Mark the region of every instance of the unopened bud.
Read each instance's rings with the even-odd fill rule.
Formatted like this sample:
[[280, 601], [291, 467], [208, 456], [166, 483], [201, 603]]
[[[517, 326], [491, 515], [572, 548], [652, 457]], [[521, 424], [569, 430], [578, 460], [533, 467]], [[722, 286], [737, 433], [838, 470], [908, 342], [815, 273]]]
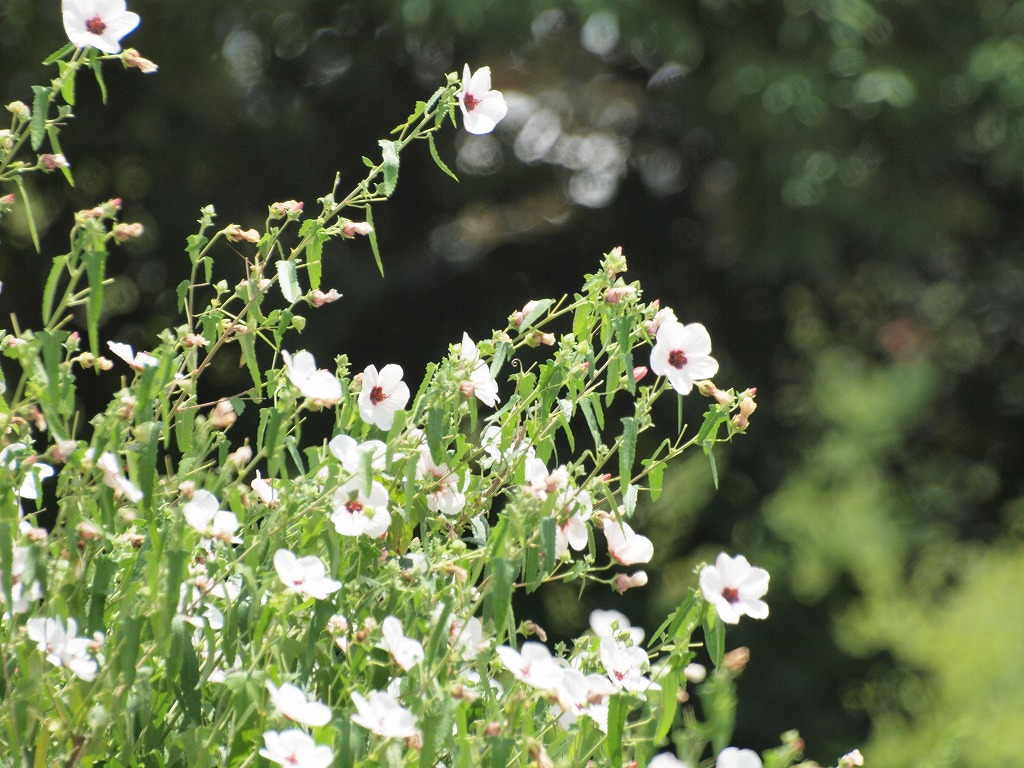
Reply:
[[84, 521], [78, 524], [77, 530], [80, 538], [86, 541], [93, 541], [101, 539], [103, 535], [101, 529], [96, 525], [89, 521]]
[[502, 731], [500, 722], [494, 721], [490, 721], [487, 725], [485, 729], [485, 735], [489, 737], [496, 737], [500, 735]]
[[1, 197], [0, 198], [0, 205], [6, 206], [10, 206], [14, 204], [15, 198], [15, 193], [10, 193]]
[[219, 429], [225, 429], [233, 425], [237, 420], [237, 414], [230, 400], [226, 399], [220, 399], [211, 412], [209, 419], [211, 424]]
[[528, 747], [528, 753], [531, 759], [535, 761], [540, 768], [554, 768], [554, 763], [542, 743], [534, 742]]
[[6, 105], [6, 109], [10, 112], [17, 118], [21, 120], [27, 121], [31, 119], [31, 110], [24, 102], [18, 101], [14, 101]]
[[248, 464], [252, 460], [253, 454], [252, 450], [248, 445], [243, 445], [228, 455], [227, 460], [238, 469], [240, 469]]
[[260, 239], [260, 235], [258, 231], [254, 229], [243, 230], [238, 224], [230, 224], [224, 231], [225, 236], [230, 240], [236, 242], [244, 241], [252, 243], [258, 243]]
[[124, 66], [131, 68], [136, 68], [146, 75], [158, 71], [159, 67], [153, 62], [141, 56], [137, 50], [133, 48], [129, 48], [122, 51], [121, 58]]
[[40, 163], [45, 171], [51, 171], [71, 167], [63, 154], [51, 154], [47, 153], [40, 156]]
[[621, 246], [616, 246], [608, 255], [607, 276], [613, 281], [619, 273], [627, 271], [627, 266], [625, 258], [623, 255]]
[[692, 684], [698, 684], [704, 681], [707, 675], [707, 671], [705, 667], [698, 663], [691, 663], [686, 666], [684, 670], [685, 679]]
[[520, 327], [527, 316], [531, 313], [538, 303], [536, 300], [530, 300], [524, 305], [522, 309], [515, 312], [511, 315], [512, 324], [516, 327]]
[[374, 231], [372, 226], [366, 222], [358, 222], [346, 221], [342, 227], [342, 231], [343, 235], [350, 238], [357, 235], [366, 236], [370, 234]]
[[188, 348], [201, 347], [205, 347], [210, 343], [205, 337], [200, 334], [192, 333], [188, 333], [183, 337], [182, 342]]
[[632, 588], [643, 587], [648, 583], [648, 576], [645, 571], [639, 571], [631, 575], [623, 574], [618, 574], [615, 579], [614, 584], [614, 589], [621, 594]]
[[421, 733], [418, 731], [412, 735], [405, 738], [405, 744], [409, 749], [418, 750], [422, 749], [423, 743], [423, 738]]
[[318, 308], [342, 298], [342, 294], [332, 288], [326, 293], [320, 290], [313, 291], [311, 301], [314, 307]]
[[610, 304], [616, 304], [620, 303], [625, 299], [636, 295], [636, 287], [629, 285], [626, 286], [615, 286], [608, 289], [605, 293], [605, 301]]
[[743, 671], [749, 662], [750, 658], [750, 652], [748, 647], [741, 646], [725, 654], [723, 658], [723, 665], [729, 670], [734, 673], [738, 673]]
[[459, 387], [461, 394], [467, 398], [472, 398], [475, 394], [475, 384], [471, 381], [467, 380], [462, 382], [461, 382]]
[[[656, 336], [659, 329], [664, 322], [677, 322], [676, 315], [672, 309], [667, 307], [658, 309], [653, 319], [647, 323], [646, 330], [651, 337]], [[651, 306], [659, 306], [659, 301], [655, 300]]]
[[53, 461], [63, 464], [71, 457], [77, 446], [77, 442], [73, 440], [58, 440], [51, 450], [51, 456]]
[[733, 424], [740, 430], [745, 429], [749, 423], [749, 417], [757, 408], [756, 402], [749, 396], [743, 398], [740, 402], [740, 413], [733, 417]]
[[857, 748], [851, 752], [843, 756], [839, 760], [839, 764], [840, 768], [846, 768], [865, 765], [863, 756]]
[[196, 485], [194, 481], [188, 480], [190, 481], [183, 481], [178, 485], [178, 489], [186, 500], [192, 499], [196, 490]]
[[648, 368], [645, 366], [638, 366], [633, 369], [633, 378], [635, 383], [639, 383], [648, 373]]
[[110, 371], [113, 367], [113, 362], [107, 358], [100, 356], [95, 359], [95, 366], [103, 371]]
[[276, 218], [296, 217], [303, 211], [303, 203], [295, 200], [288, 200], [286, 201], [273, 203], [270, 207], [271, 215]]
[[145, 544], [145, 537], [135, 532], [125, 532], [118, 537], [120, 541], [129, 545], [135, 549], [139, 549]]
[[144, 226], [140, 223], [119, 223], [113, 229], [113, 235], [117, 241], [123, 242], [138, 237], [144, 234]]

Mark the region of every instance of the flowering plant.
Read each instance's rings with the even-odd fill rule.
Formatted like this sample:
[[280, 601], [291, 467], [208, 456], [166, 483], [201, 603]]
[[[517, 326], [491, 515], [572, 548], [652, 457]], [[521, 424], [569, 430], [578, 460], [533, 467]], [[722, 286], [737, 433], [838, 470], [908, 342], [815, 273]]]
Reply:
[[[650, 639], [618, 612], [596, 611], [587, 632], [552, 651], [536, 623], [517, 620], [512, 597], [556, 581], [621, 592], [643, 586], [655, 546], [641, 531], [643, 498], [658, 499], [666, 465], [694, 446], [707, 452], [747, 428], [755, 390], [720, 390], [705, 379], [717, 371], [708, 331], [643, 298], [619, 248], [610, 250], [576, 296], [532, 301], [475, 343], [468, 334], [415, 382], [394, 362], [354, 373], [345, 354], [322, 366], [296, 343], [310, 309], [341, 297], [320, 287], [326, 243], [365, 236], [379, 265], [371, 208], [394, 193], [402, 151], [422, 140], [444, 172], [433, 135], [461, 112], [470, 132], [491, 131], [506, 113], [502, 95], [490, 89], [490, 70], [453, 74], [384, 141], [364, 180], [342, 195], [337, 178], [314, 215], [296, 200], [271, 204], [263, 230], [218, 225], [208, 205], [186, 247], [192, 274], [177, 290], [182, 319], [143, 353], [99, 336], [108, 248], [140, 233], [138, 225], [119, 221], [120, 201], [106, 202], [75, 216], [69, 253], [56, 256], [42, 296], [41, 330], [0, 330], [0, 346], [13, 374], [0, 373], [0, 577], [2, 680], [0, 753], [29, 764], [289, 765], [697, 765], [709, 752], [719, 765], [761, 765], [761, 756], [729, 747], [735, 707], [733, 685], [744, 655], [725, 652], [725, 622], [767, 617], [767, 572], [724, 553]], [[151, 72], [136, 51], [119, 53], [120, 39], [139, 22], [119, 0], [64, 0], [64, 20], [71, 43], [46, 60], [59, 68], [50, 86], [36, 86], [33, 105], [8, 106], [15, 118], [0, 150], [0, 181], [14, 182], [25, 207], [24, 174], [59, 167], [72, 178], [57, 137], [74, 101], [74, 77], [112, 57]], [[694, 382], [711, 404], [692, 437], [681, 427], [650, 451], [639, 438], [653, 429], [656, 401], [690, 395]], [[202, 398], [212, 361], [233, 353], [247, 370], [252, 385], [230, 398]], [[105, 409], [84, 419], [75, 404], [80, 375], [122, 378], [122, 386]], [[229, 244], [246, 255], [246, 271], [235, 284], [213, 280], [213, 257]], [[801, 741], [791, 733], [763, 761], [782, 768], [799, 760]], [[331, 426], [330, 442], [304, 440], [304, 427], [316, 421]], [[236, 417], [247, 408], [259, 413], [255, 433], [243, 433]], [[19, 160], [47, 142], [61, 160]], [[703, 720], [685, 706], [691, 688], [702, 701]], [[713, 671], [694, 663], [702, 647]]]

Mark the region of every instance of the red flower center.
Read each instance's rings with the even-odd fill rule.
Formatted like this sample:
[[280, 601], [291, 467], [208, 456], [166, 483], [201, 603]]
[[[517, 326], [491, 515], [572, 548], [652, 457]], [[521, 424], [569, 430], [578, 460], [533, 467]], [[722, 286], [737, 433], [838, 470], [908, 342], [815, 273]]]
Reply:
[[725, 599], [725, 600], [731, 604], [738, 602], [740, 597], [738, 589], [733, 587], [725, 587], [722, 591], [722, 595]]
[[354, 514], [360, 512], [363, 508], [363, 504], [357, 499], [352, 499], [345, 504], [346, 508], [349, 512]]
[[674, 350], [669, 353], [668, 360], [669, 364], [678, 369], [682, 369], [687, 363], [687, 359], [684, 350]]
[[87, 31], [95, 35], [102, 35], [105, 30], [106, 30], [107, 26], [100, 16], [96, 16], [85, 21], [85, 26]]
[[463, 101], [464, 105], [467, 111], [471, 111], [474, 110], [481, 100], [469, 93], [465, 93]]
[[370, 392], [370, 400], [373, 405], [378, 405], [386, 399], [387, 399], [387, 395], [385, 395], [382, 386], [373, 386]]

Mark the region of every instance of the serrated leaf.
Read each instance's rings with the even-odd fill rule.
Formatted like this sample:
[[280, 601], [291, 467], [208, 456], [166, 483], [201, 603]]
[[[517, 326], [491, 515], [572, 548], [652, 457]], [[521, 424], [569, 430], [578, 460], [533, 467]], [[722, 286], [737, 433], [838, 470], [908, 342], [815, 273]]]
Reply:
[[31, 146], [33, 151], [38, 152], [42, 145], [46, 132], [46, 124], [49, 108], [49, 102], [52, 92], [52, 88], [45, 86], [33, 85], [33, 102], [30, 129]]
[[652, 501], [656, 501], [660, 497], [663, 485], [663, 477], [665, 465], [659, 462], [653, 466], [649, 474], [649, 489]]
[[383, 193], [386, 197], [390, 197], [396, 187], [399, 173], [399, 155], [395, 143], [391, 141], [382, 139], [378, 142], [382, 150], [383, 164]]
[[445, 173], [458, 183], [459, 179], [443, 161], [440, 157], [436, 145], [433, 134], [428, 134], [428, 143], [431, 155], [436, 165]]
[[34, 215], [31, 204], [31, 199], [28, 194], [24, 185], [23, 176], [19, 174], [13, 179], [21, 194], [20, 198], [25, 208], [25, 215], [26, 221], [34, 247], [37, 253], [41, 252], [40, 243]]
[[42, 310], [42, 318], [45, 326], [49, 326], [51, 323], [56, 290], [60, 279], [63, 275], [65, 271], [67, 260], [67, 255], [63, 255], [54, 257], [52, 266], [44, 287]]
[[[75, 102], [75, 78], [73, 74], [72, 76], [63, 79], [60, 86], [61, 94], [65, 102], [70, 106], [74, 106]], [[61, 77], [63, 78], [68, 68], [68, 64], [64, 62], [58, 62], [58, 66]]]
[[83, 255], [83, 260], [85, 264], [89, 286], [89, 293], [86, 305], [87, 330], [90, 344], [90, 350], [94, 356], [99, 356], [98, 337], [98, 327], [103, 305], [106, 258], [107, 254], [104, 250], [89, 249]]
[[624, 488], [630, 484], [632, 477], [632, 470], [635, 459], [636, 445], [638, 430], [638, 425], [635, 417], [626, 417], [621, 419], [623, 426], [622, 442], [619, 449], [619, 464], [620, 486]]
[[311, 289], [315, 291], [319, 289], [321, 284], [322, 270], [322, 265], [323, 241], [318, 237], [314, 237], [309, 244], [307, 248], [307, 273], [309, 277]]
[[286, 301], [292, 304], [298, 301], [301, 296], [301, 292], [297, 278], [297, 274], [294, 262], [279, 259], [276, 263], [276, 269], [279, 280], [279, 284], [283, 295]]
[[102, 74], [101, 63], [98, 59], [93, 59], [90, 63], [90, 67], [93, 72], [101, 93], [101, 100], [104, 105], [107, 103], [107, 88]]
[[74, 44], [69, 42], [43, 60], [42, 64], [47, 65], [53, 63], [59, 59], [72, 52], [75, 48]]

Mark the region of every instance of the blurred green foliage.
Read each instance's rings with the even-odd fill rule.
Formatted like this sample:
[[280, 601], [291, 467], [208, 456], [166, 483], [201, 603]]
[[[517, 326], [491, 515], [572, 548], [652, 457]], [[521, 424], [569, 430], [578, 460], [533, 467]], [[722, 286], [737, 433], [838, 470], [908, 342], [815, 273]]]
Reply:
[[[173, 287], [184, 268], [181, 247], [200, 206], [211, 201], [227, 219], [257, 222], [272, 199], [316, 199], [338, 171], [350, 177], [401, 106], [430, 92], [443, 72], [489, 63], [511, 113], [493, 137], [461, 137], [440, 149], [463, 180], [458, 186], [428, 169], [429, 156], [407, 162], [396, 200], [377, 220], [389, 279], [378, 281], [367, 248], [332, 252], [324, 280], [345, 292], [346, 300], [323, 310], [317, 350], [348, 352], [357, 366], [386, 349], [412, 371], [443, 352], [464, 328], [485, 328], [529, 299], [568, 291], [597, 255], [620, 242], [644, 285], [685, 320], [708, 325], [728, 382], [761, 388], [750, 438], [730, 453], [720, 492], [713, 495], [705, 464], [685, 465], [647, 518], [683, 555], [663, 555], [656, 589], [622, 603], [636, 618], [660, 612], [699, 558], [739, 549], [772, 572], [772, 621], [740, 632], [754, 653], [740, 696], [739, 741], [764, 746], [790, 725], [802, 728], [811, 756], [824, 760], [866, 741], [870, 766], [987, 766], [1019, 763], [1023, 623], [1020, 607], [1024, 398], [1024, 2], [997, 0], [745, 0], [576, 2], [255, 0], [223, 4], [137, 0], [144, 26], [128, 41], [163, 67], [155, 77], [118, 72], [110, 106], [84, 91], [65, 145], [80, 186], [66, 195], [57, 184], [37, 188], [45, 254], [58, 253], [71, 211], [118, 194], [149, 233], [121, 266], [104, 332], [143, 347], [173, 313]], [[0, 97], [24, 98], [42, 71], [37, 62], [62, 42], [57, 1], [7, 0], [0, 8]], [[41, 276], [16, 218], [6, 219], [0, 263], [8, 309], [30, 316]], [[547, 595], [551, 626], [580, 621], [572, 594]], [[220, 369], [225, 391], [244, 372]]]

